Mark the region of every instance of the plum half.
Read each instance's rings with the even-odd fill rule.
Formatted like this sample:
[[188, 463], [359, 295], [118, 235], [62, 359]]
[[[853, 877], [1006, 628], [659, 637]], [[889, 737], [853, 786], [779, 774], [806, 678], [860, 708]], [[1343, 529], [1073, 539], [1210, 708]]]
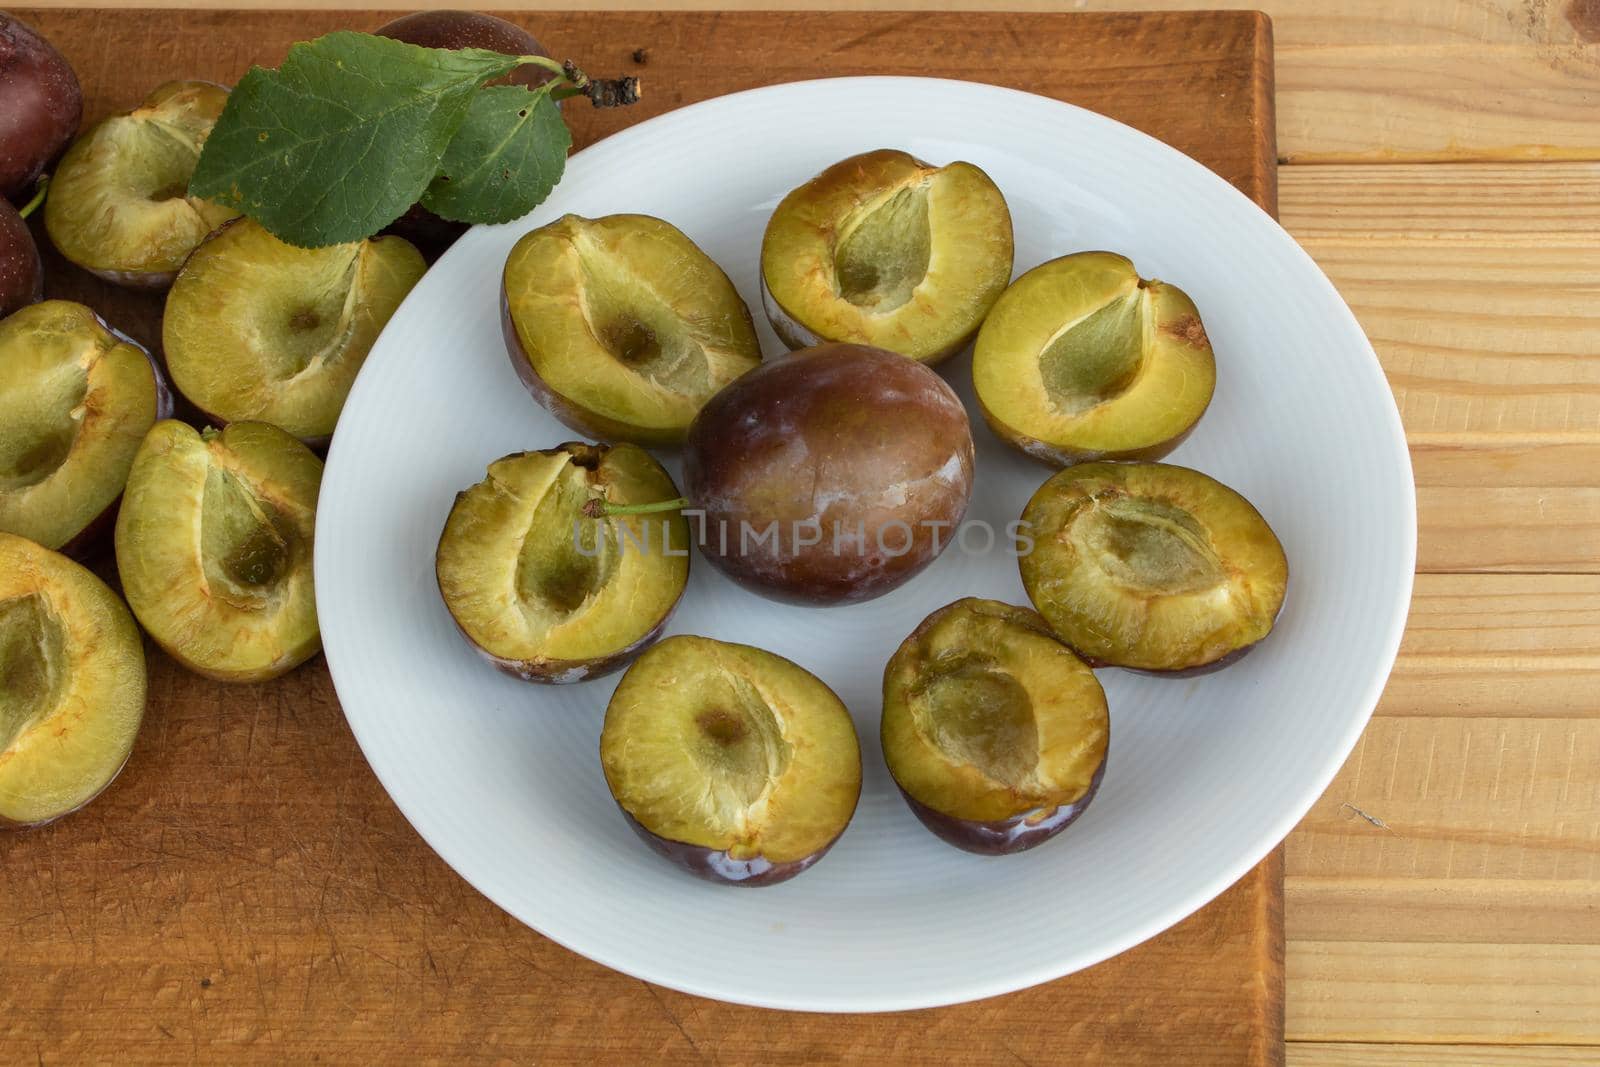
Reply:
[[593, 437], [652, 446], [680, 444], [693, 417], [714, 393], [761, 362], [761, 351], [749, 311], [724, 271], [676, 227], [657, 218], [639, 215], [614, 215], [591, 220], [569, 214], [520, 238], [507, 259], [502, 284], [503, 330], [511, 361], [532, 395], [567, 426]]
[[0, 528], [74, 555], [83, 550], [107, 527], [122, 492], [138, 446], [151, 426], [172, 413], [171, 395], [149, 352], [111, 328], [84, 305], [54, 300], [31, 305], [0, 321]]
[[30, 26], [0, 10], [0, 198], [18, 200], [78, 131], [82, 115], [82, 91], [75, 73], [63, 56]]
[[266, 421], [313, 445], [326, 444], [361, 365], [385, 324], [427, 268], [419, 251], [399, 237], [384, 237], [314, 249], [297, 248], [280, 241], [252, 219], [238, 219], [201, 244], [188, 259], [168, 295], [163, 320], [163, 347], [172, 382], [182, 395], [214, 422]]
[[228, 100], [229, 90], [209, 82], [183, 81], [161, 84], [133, 111], [104, 119], [70, 147], [52, 178], [43, 218], [52, 242], [68, 260], [113, 283], [139, 288], [166, 288], [191, 252], [215, 229], [238, 214], [231, 209], [187, 193], [202, 147]]
[[990, 600], [966, 598], [934, 611], [906, 638], [889, 662], [884, 673], [881, 736], [887, 767], [915, 815], [935, 834], [957, 847], [984, 854], [1002, 854], [1029, 849], [1060, 833], [1086, 809], [1101, 782], [1108, 750], [1109, 718], [1104, 691], [1089, 666], [1053, 635], [1044, 619], [1034, 611]]
[[633, 829], [656, 851], [692, 873], [714, 882], [761, 887], [790, 879], [818, 861], [848, 826], [859, 797], [862, 772], [858, 739], [849, 711], [823, 682], [789, 660], [757, 648], [695, 636], [673, 636], [651, 647], [627, 670], [608, 704], [599, 749], [608, 787]]
[[263, 681], [286, 673], [320, 650], [312, 571], [314, 520], [323, 465], [305, 445], [275, 426], [246, 421], [202, 433], [177, 420], [165, 420], [150, 430], [136, 455], [115, 528], [116, 561], [126, 599], [144, 629], [175, 660], [192, 671], [225, 682]]
[[931, 563], [951, 540], [971, 497], [975, 455], [966, 412], [953, 390], [929, 367], [894, 353], [859, 345], [837, 344], [791, 353], [744, 376], [710, 400], [692, 425], [683, 458], [688, 497], [703, 514], [699, 527], [701, 548], [711, 562], [734, 579], [767, 596], [803, 603], [826, 604], [870, 599], [897, 587]]
[[1052, 260], [1025, 273], [1005, 291], [982, 326], [974, 349], [972, 374], [983, 417], [998, 436], [1025, 453], [1057, 466], [1089, 459], [1156, 459], [1172, 450], [1201, 418], [1213, 395], [1216, 374], [1212, 349], [1195, 305], [1181, 289], [1159, 281], [1142, 279], [1128, 258], [1110, 252], [1085, 252]]
[[1034, 605], [1061, 639], [1093, 663], [1163, 672], [1189, 670], [1215, 664], [1257, 643], [1271, 631], [1285, 596], [1289, 569], [1283, 548], [1267, 522], [1243, 496], [1201, 472], [1169, 464], [1089, 462], [1062, 470], [1046, 481], [1027, 504], [1021, 520], [1035, 547], [1020, 558], [1021, 579]]
[[971, 337], [1009, 282], [1013, 259], [1013, 224], [1003, 195], [984, 171], [966, 161], [935, 167], [901, 151], [884, 149], [857, 155], [833, 165], [783, 198], [769, 222], [762, 242], [761, 278], [764, 309], [776, 333], [792, 350], [829, 342], [852, 342], [884, 348], [921, 361], [936, 362], [958, 351]]
[[[374, 34], [421, 47], [451, 50], [476, 48], [513, 56], [549, 55], [542, 45], [527, 31], [513, 23], [486, 13], [456, 10], [427, 10], [405, 14], [374, 30]], [[384, 232], [402, 237], [413, 243], [431, 259], [436, 258], [468, 230], [468, 224], [444, 219], [420, 204], [415, 204]], [[490, 85], [517, 85], [533, 88], [543, 84], [554, 76], [549, 70], [525, 64], [502, 78], [491, 81]]]
[[688, 576], [690, 539], [687, 523], [678, 511], [591, 519], [583, 509], [594, 498], [625, 506], [670, 501], [679, 495], [669, 475], [649, 453], [633, 445], [601, 446], [570, 442], [551, 449], [508, 455], [490, 465], [485, 479], [458, 495], [445, 525], [436, 554], [436, 577], [446, 606], [467, 641], [503, 670], [529, 681], [565, 683], [593, 678], [626, 664], [659, 635], [684, 590]]
[[131, 753], [146, 708], [147, 682], [142, 641], [129, 611], [101, 579], [74, 562], [23, 537], [0, 532], [0, 826], [36, 826], [67, 814], [94, 800], [119, 773]]

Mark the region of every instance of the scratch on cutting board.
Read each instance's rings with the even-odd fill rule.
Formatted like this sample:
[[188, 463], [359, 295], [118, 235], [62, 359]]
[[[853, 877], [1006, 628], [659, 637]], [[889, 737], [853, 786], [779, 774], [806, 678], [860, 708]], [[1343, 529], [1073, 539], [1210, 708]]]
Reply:
[[1382, 819], [1349, 802], [1341, 802], [1340, 810], [1348, 809], [1357, 816], [1375, 827], [1388, 831], [1393, 832], [1392, 828]]

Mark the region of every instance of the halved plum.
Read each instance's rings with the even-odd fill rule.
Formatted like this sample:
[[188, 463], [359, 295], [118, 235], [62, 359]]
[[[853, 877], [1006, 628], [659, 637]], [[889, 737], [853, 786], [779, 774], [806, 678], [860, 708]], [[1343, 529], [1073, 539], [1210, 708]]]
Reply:
[[280, 241], [253, 220], [239, 218], [195, 249], [168, 295], [163, 322], [163, 351], [177, 391], [216, 423], [253, 419], [270, 423], [315, 446], [327, 443], [356, 375], [383, 327], [427, 268], [419, 251], [399, 237], [385, 237], [315, 249], [301, 249]]
[[956, 352], [969, 340], [1009, 282], [1014, 255], [1010, 212], [1002, 194], [985, 172], [966, 161], [935, 167], [898, 150], [881, 149], [842, 160], [785, 196], [765, 230], [760, 261], [764, 309], [776, 333], [792, 350], [829, 342], [853, 342], [886, 349], [925, 362], [936, 362]]
[[659, 635], [686, 586], [689, 564], [689, 526], [679, 510], [593, 519], [584, 513], [585, 504], [596, 498], [624, 506], [673, 501], [679, 494], [669, 475], [649, 453], [633, 445], [600, 446], [571, 442], [547, 450], [512, 454], [490, 464], [486, 478], [457, 496], [437, 548], [436, 573], [442, 596], [460, 631], [485, 657], [509, 673], [529, 681], [567, 683], [599, 676], [627, 663]]
[[125, 596], [142, 626], [169, 655], [192, 671], [225, 682], [262, 681], [283, 675], [321, 649], [312, 576], [313, 523], [323, 465], [305, 445], [275, 426], [248, 421], [201, 433], [176, 420], [165, 420], [151, 428], [135, 458], [115, 530], [116, 561]]
[[1196, 307], [1181, 288], [1140, 277], [1129, 259], [1111, 252], [1085, 252], [1059, 258], [1028, 271], [1005, 291], [981, 327], [973, 354], [973, 381], [983, 416], [997, 435], [1025, 453], [1060, 467], [1087, 459], [1155, 459], [1169, 452], [1187, 435], [1208, 407], [1215, 385], [1214, 355]]
[[1037, 612], [991, 600], [965, 598], [934, 611], [905, 639], [885, 669], [881, 737], [887, 766], [911, 809], [930, 831], [957, 847], [983, 854], [1003, 854], [1030, 849], [1061, 832], [1087, 808], [1101, 781], [1108, 751], [1109, 717], [1104, 691], [1089, 666], [1057, 639]]
[[129, 757], [146, 709], [147, 681], [142, 641], [128, 609], [98, 577], [74, 562], [23, 537], [0, 532], [0, 826], [36, 826], [67, 814], [94, 800], [117, 775]]
[[1267, 522], [1243, 496], [1200, 472], [1168, 464], [1091, 462], [1064, 469], [1045, 482], [1026, 506], [1022, 519], [1035, 547], [1020, 559], [1021, 576], [1030, 599], [1060, 638], [1093, 663], [1164, 672], [1187, 670], [1214, 664], [1257, 643], [1271, 631], [1284, 599], [1289, 571], [1283, 548]]
[[756, 648], [695, 636], [673, 636], [654, 645], [628, 669], [609, 702], [599, 748], [609, 789], [634, 830], [657, 852], [695, 874], [712, 881], [743, 886], [769, 885], [792, 878], [816, 862], [842, 834], [855, 810], [862, 780], [859, 744], [849, 711], [823, 682], [789, 660]]
[[149, 353], [80, 304], [54, 300], [31, 305], [0, 321], [0, 528], [73, 555], [86, 549], [107, 526], [122, 492], [139, 445], [150, 426], [171, 414], [172, 396]]
[[188, 194], [189, 182], [203, 146], [228, 99], [229, 89], [209, 82], [183, 81], [161, 84], [135, 110], [103, 120], [70, 147], [51, 180], [43, 218], [52, 242], [67, 259], [113, 283], [140, 288], [163, 288], [170, 285], [186, 258], [212, 231], [238, 214], [230, 208]]
[[660, 219], [639, 215], [614, 215], [592, 220], [569, 215], [521, 237], [507, 259], [502, 284], [503, 331], [512, 363], [532, 395], [566, 425], [593, 437], [656, 446], [680, 444], [693, 417], [715, 392], [762, 361], [751, 315], [726, 273], [682, 232]]

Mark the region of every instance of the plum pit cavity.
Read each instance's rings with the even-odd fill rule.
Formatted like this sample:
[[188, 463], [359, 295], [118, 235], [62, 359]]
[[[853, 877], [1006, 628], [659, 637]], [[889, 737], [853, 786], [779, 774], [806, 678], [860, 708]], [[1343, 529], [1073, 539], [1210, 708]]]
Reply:
[[1214, 587], [1225, 579], [1225, 569], [1204, 526], [1186, 511], [1162, 500], [1118, 494], [1086, 510], [1082, 520], [1081, 541], [1101, 570], [1124, 587], [1157, 595], [1183, 595]]
[[46, 481], [70, 455], [82, 425], [80, 416], [88, 393], [88, 377], [82, 365], [74, 360], [51, 375], [47, 396], [28, 403], [25, 410], [11, 412], [0, 426], [0, 490], [24, 489]]
[[233, 472], [214, 466], [208, 471], [201, 509], [201, 553], [206, 580], [212, 591], [238, 606], [250, 606], [279, 584], [289, 570], [291, 545], [284, 529], [274, 521], [270, 504], [260, 500]]
[[927, 182], [903, 186], [880, 202], [868, 208], [838, 242], [834, 255], [834, 264], [840, 295], [852, 304], [874, 311], [889, 311], [906, 304], [928, 273], [932, 251]]
[[705, 803], [723, 825], [736, 825], [783, 775], [792, 757], [793, 747], [785, 738], [779, 716], [749, 680], [723, 670], [715, 676], [704, 679], [699, 708], [695, 715], [689, 754], [704, 781]]
[[993, 780], [1020, 788], [1032, 779], [1039, 760], [1038, 727], [1032, 703], [1025, 687], [1010, 673], [986, 655], [971, 653], [950, 657], [951, 663], [933, 663], [921, 683], [914, 707], [924, 735], [955, 763], [972, 765]]
[[35, 593], [0, 601], [0, 754], [5, 753], [36, 718], [54, 704], [64, 678], [65, 635], [60, 623], [41, 596]]
[[628, 275], [625, 263], [579, 241], [581, 271], [580, 300], [592, 333], [603, 349], [623, 365], [666, 391], [686, 395], [701, 395], [710, 389], [710, 367], [706, 352], [677, 312], [652, 290], [647, 281]]
[[608, 582], [615, 570], [617, 546], [601, 525], [584, 517], [581, 509], [591, 496], [586, 468], [574, 460], [563, 466], [534, 509], [526, 536], [522, 543], [516, 571], [517, 595], [525, 604], [538, 605], [564, 616], [572, 614]]
[[1143, 358], [1143, 289], [1139, 289], [1113, 300], [1078, 321], [1068, 324], [1045, 344], [1038, 358], [1042, 382], [1052, 404], [1063, 413], [1076, 415], [1123, 392], [1138, 372]]

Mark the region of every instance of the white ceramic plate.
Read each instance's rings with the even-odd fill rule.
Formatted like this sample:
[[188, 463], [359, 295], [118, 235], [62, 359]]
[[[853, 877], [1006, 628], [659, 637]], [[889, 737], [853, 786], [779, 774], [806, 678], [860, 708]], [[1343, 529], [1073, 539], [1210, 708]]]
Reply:
[[[317, 530], [316, 581], [327, 659], [347, 718], [370, 763], [406, 817], [449, 864], [497, 904], [547, 936], [612, 968], [683, 991], [754, 1005], [825, 1011], [905, 1010], [1000, 994], [1085, 968], [1151, 937], [1211, 900], [1278, 844], [1326, 787], [1365, 725], [1393, 662], [1408, 604], [1415, 552], [1414, 497], [1408, 456], [1391, 392], [1354, 318], [1309, 257], [1263, 212], [1210, 171], [1161, 143], [1106, 118], [1033, 95], [951, 81], [869, 77], [786, 85], [719, 98], [635, 126], [573, 157], [554, 196], [522, 222], [469, 232], [409, 296], [368, 359], [341, 419], [325, 473]], [[710, 885], [670, 867], [635, 838], [609, 798], [596, 752], [604, 710], [617, 676], [569, 687], [534, 687], [495, 672], [464, 645], [441, 604], [432, 568], [436, 542], [454, 495], [501, 455], [574, 438], [524, 393], [502, 348], [496, 303], [502, 261], [519, 235], [562, 214], [652, 213], [678, 225], [728, 271], [759, 319], [758, 250], [767, 216], [785, 192], [844, 156], [888, 145], [930, 161], [972, 160], [994, 177], [1014, 213], [1018, 272], [1069, 251], [1109, 248], [1189, 292], [1201, 308], [1219, 360], [1215, 402], [1173, 460], [1208, 472], [1251, 498], [1282, 538], [1292, 567], [1287, 605], [1272, 636], [1238, 663], [1204, 677], [1176, 680], [1105, 670], [1113, 733], [1104, 785], [1087, 814], [1058, 840], [1018, 856], [985, 859], [952, 849], [922, 829], [892, 788], [878, 746], [881, 669], [898, 642], [931, 610], [966, 594], [1026, 603], [1014, 559], [973, 540], [894, 593], [862, 605], [820, 610], [777, 605], [738, 589], [699, 559], [670, 630], [750, 643], [789, 657], [825, 679], [856, 714], [866, 772], [856, 818], [828, 857], [793, 882], [755, 891]], [[979, 478], [970, 516], [1003, 529], [1049, 472], [1003, 448], [974, 416]], [[967, 356], [941, 368], [973, 409]], [[783, 350], [761, 322], [768, 359]]]

